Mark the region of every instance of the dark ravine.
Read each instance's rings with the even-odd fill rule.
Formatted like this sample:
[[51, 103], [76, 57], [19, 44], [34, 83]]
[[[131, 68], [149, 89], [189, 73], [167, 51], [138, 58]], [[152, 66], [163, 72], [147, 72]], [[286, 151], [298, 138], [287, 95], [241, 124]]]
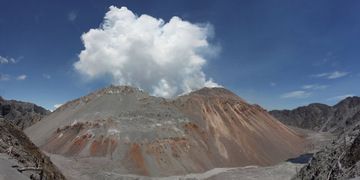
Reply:
[[13, 100], [7, 100], [3, 99], [0, 95], [0, 117], [4, 118], [6, 121], [11, 123], [15, 125], [21, 129], [24, 129], [30, 126], [39, 121], [45, 116], [49, 114], [51, 112], [39, 106], [32, 103], [25, 102]]
[[65, 179], [61, 172], [55, 167], [48, 157], [41, 152], [41, 150], [36, 147], [22, 131], [12, 124], [0, 118], [0, 171], [0, 179], [17, 179], [21, 180], [26, 179], [41, 180], [61, 180]]
[[270, 111], [271, 116], [272, 115], [283, 123], [287, 125], [318, 131], [329, 132], [337, 134], [341, 134], [358, 123], [360, 119], [360, 97], [353, 96], [355, 97], [349, 97], [341, 101], [337, 104], [333, 106], [329, 106], [324, 104], [316, 103], [294, 109], [295, 110], [278, 110]]

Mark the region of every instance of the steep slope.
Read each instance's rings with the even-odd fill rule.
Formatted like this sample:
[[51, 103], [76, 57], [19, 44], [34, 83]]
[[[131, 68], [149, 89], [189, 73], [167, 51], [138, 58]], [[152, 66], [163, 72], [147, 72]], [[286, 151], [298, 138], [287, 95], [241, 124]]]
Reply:
[[[199, 126], [199, 130], [195, 129], [191, 129], [194, 135], [200, 131], [204, 133], [206, 138], [201, 140], [208, 146], [205, 146], [209, 151], [221, 156], [220, 161], [228, 166], [245, 165], [257, 164], [258, 165], [267, 165], [276, 163], [281, 159], [285, 159], [292, 156], [301, 149], [301, 140], [294, 132], [276, 120], [263, 109], [259, 106], [249, 104], [228, 90], [221, 88], [204, 88], [200, 90], [181, 97], [176, 100], [177, 106], [181, 111], [193, 120], [193, 123]], [[298, 144], [293, 143], [298, 142]]]
[[307, 129], [318, 131], [330, 132], [338, 134], [346, 131], [346, 129], [355, 125], [360, 121], [360, 97], [348, 97], [337, 104], [333, 106], [329, 106], [322, 104], [311, 104], [307, 106], [297, 108], [293, 110], [280, 110], [270, 111], [270, 114], [279, 119], [282, 123], [302, 128]]
[[316, 180], [327, 179], [349, 179], [354, 178], [360, 176], [360, 126], [356, 125], [348, 130], [347, 132], [343, 133], [335, 140], [324, 149], [316, 153], [309, 163], [309, 164], [303, 167], [299, 172], [293, 179], [299, 180], [306, 179], [312, 179]]
[[32, 125], [40, 120], [41, 118], [50, 113], [51, 112], [41, 107], [31, 103], [12, 100], [4, 100], [0, 95], [0, 117], [2, 117], [7, 121], [17, 126], [21, 129], [24, 129]]
[[58, 180], [65, 179], [63, 175], [59, 171], [43, 153], [31, 142], [23, 132], [13, 125], [7, 122], [0, 118], [0, 179], [32, 179], [36, 180], [40, 179], [47, 180]]
[[138, 89], [126, 86], [111, 86], [67, 103], [39, 122], [25, 130], [34, 143], [49, 153], [66, 158], [76, 158], [77, 163], [81, 163], [78, 167], [82, 174], [91, 174], [92, 178], [104, 176], [110, 174], [135, 174], [153, 176], [164, 176], [206, 171], [215, 167], [251, 165], [270, 165], [301, 153], [303, 141], [301, 137], [276, 120], [260, 107], [248, 104], [231, 92], [222, 88], [205, 88], [187, 95], [171, 100], [150, 96], [146, 93]]

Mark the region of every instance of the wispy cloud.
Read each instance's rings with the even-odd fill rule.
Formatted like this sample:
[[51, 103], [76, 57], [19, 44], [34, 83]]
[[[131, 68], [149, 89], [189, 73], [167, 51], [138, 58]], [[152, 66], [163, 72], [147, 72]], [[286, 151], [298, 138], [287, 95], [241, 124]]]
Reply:
[[13, 64], [17, 62], [17, 60], [13, 58], [11, 58], [0, 56], [0, 64]]
[[15, 79], [20, 80], [25, 80], [27, 77], [27, 75], [23, 74], [24, 75], [20, 75]]
[[293, 91], [285, 93], [282, 96], [281, 94], [281, 98], [295, 98], [299, 99], [306, 98], [310, 96], [311, 96], [311, 92], [303, 91], [304, 90], [300, 90], [296, 91]]
[[330, 51], [325, 54], [324, 58], [314, 62], [313, 65], [318, 66], [330, 66], [334, 67], [337, 66], [338, 62], [337, 61], [337, 56], [331, 51]]
[[327, 99], [329, 101], [341, 100], [346, 98], [349, 97], [356, 96], [353, 94], [344, 94], [346, 95], [341, 95], [332, 97]]
[[47, 79], [51, 79], [51, 76], [48, 74], [43, 74], [43, 76], [42, 74], [43, 78]]
[[322, 90], [328, 88], [328, 86], [326, 85], [313, 84], [310, 84], [302, 86], [302, 89], [311, 90]]
[[349, 72], [333, 71], [335, 72], [323, 73], [312, 75], [312, 77], [322, 78], [331, 79], [335, 79], [343, 77], [348, 75], [349, 73]]
[[6, 74], [0, 74], [0, 81], [8, 81], [10, 78], [10, 76]]
[[68, 13], [67, 16], [68, 20], [72, 22], [74, 22], [75, 21], [77, 17], [77, 13], [74, 11], [72, 11]]
[[277, 83], [273, 82], [270, 82], [270, 86], [275, 87], [273, 86], [277, 86]]

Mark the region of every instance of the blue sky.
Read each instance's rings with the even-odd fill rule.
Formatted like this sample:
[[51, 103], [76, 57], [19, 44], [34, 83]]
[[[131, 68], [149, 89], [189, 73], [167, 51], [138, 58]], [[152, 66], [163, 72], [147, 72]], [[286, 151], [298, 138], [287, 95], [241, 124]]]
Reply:
[[210, 41], [220, 49], [217, 55], [208, 59], [202, 71], [217, 83], [233, 91], [251, 103], [257, 103], [268, 109], [292, 108], [314, 102], [333, 104], [344, 96], [359, 95], [360, 80], [360, 1], [305, 0], [301, 1], [272, 0], [256, 1], [193, 1], [189, 0], [161, 1], [97, 1], [93, 0], [81, 1], [52, 1], [38, 0], [34, 1], [2, 0], [0, 4], [0, 95], [6, 98], [33, 102], [52, 110], [55, 104], [60, 104], [110, 84], [111, 80], [106, 77], [88, 81], [74, 69], [74, 65], [79, 59], [78, 55], [84, 48], [81, 38], [82, 34], [100, 26], [106, 13], [111, 5], [119, 7], [125, 6], [137, 15], [146, 14], [168, 22], [174, 15], [192, 23], [208, 23], [213, 27], [214, 34]]

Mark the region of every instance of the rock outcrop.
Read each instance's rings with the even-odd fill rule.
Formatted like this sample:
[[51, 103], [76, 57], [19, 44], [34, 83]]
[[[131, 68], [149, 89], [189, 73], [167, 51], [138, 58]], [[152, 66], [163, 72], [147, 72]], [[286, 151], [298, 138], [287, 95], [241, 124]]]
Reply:
[[22, 131], [12, 124], [5, 121], [4, 119], [0, 118], [0, 179], [12, 179], [23, 180], [27, 179], [40, 180], [61, 180], [65, 179], [61, 172], [53, 165], [49, 158], [40, 151], [28, 138]]
[[304, 180], [309, 179], [320, 180], [325, 179], [329, 180], [342, 179], [349, 179], [354, 178], [360, 176], [360, 126], [358, 125], [351, 128], [346, 132], [342, 134], [335, 140], [324, 149], [316, 153], [309, 163], [301, 169], [297, 175], [292, 179], [297, 180]]

